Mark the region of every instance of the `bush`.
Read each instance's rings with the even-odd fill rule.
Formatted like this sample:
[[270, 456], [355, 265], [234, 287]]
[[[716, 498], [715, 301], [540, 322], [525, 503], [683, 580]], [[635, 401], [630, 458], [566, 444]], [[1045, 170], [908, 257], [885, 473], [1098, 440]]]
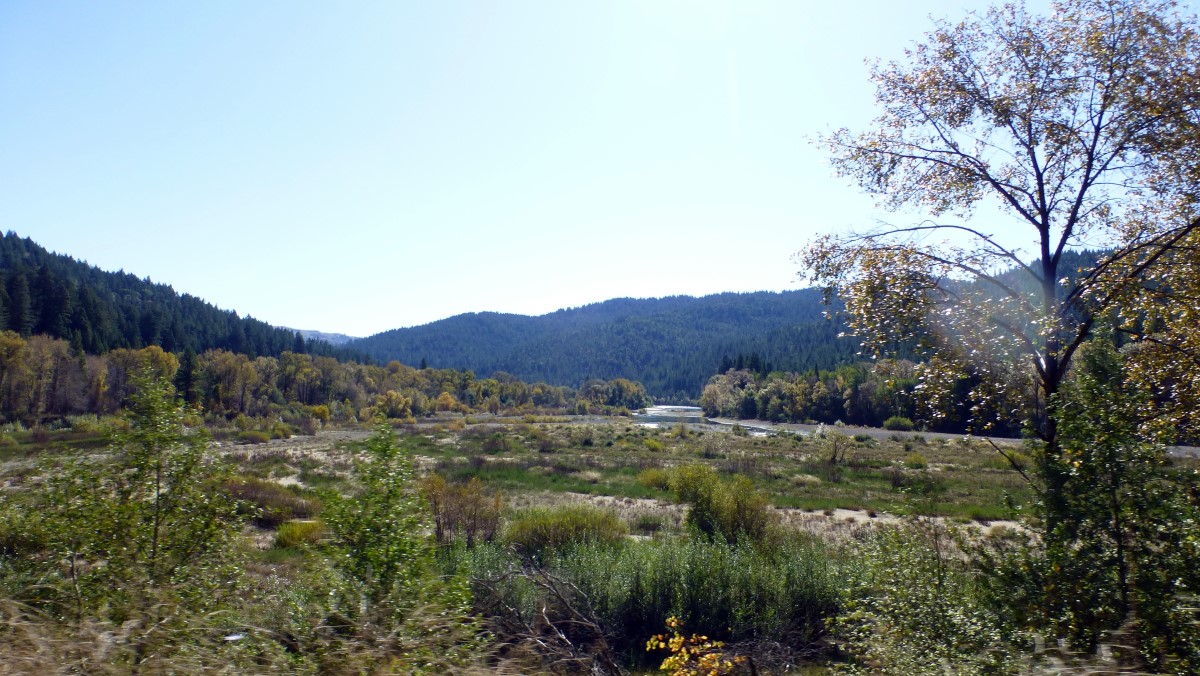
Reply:
[[662, 531], [666, 526], [666, 519], [661, 515], [641, 513], [637, 516], [633, 525], [634, 529], [640, 533], [645, 534], [652, 534]]
[[858, 546], [852, 558], [859, 566], [850, 569], [843, 597], [845, 612], [832, 623], [835, 631], [846, 643], [846, 649], [862, 668], [862, 673], [891, 674], [942, 673], [952, 664], [956, 673], [1023, 673], [1011, 661], [1025, 650], [1018, 643], [1018, 631], [987, 602], [987, 594], [961, 557], [952, 554], [951, 533], [933, 522], [880, 531]]
[[41, 425], [37, 425], [30, 431], [30, 439], [34, 444], [43, 445], [48, 443], [52, 437], [52, 431]]
[[502, 433], [495, 433], [483, 439], [481, 446], [481, 450], [485, 453], [492, 455], [509, 452], [511, 448], [510, 440]]
[[465, 484], [450, 484], [442, 475], [434, 473], [421, 482], [421, 492], [429, 505], [433, 516], [436, 540], [440, 543], [449, 543], [461, 536], [469, 548], [478, 541], [492, 542], [498, 530], [503, 504], [499, 494], [485, 492], [482, 483], [477, 477], [473, 477]]
[[882, 471], [883, 476], [888, 479], [893, 490], [900, 490], [908, 487], [912, 482], [906, 473], [901, 469], [895, 468], [887, 468]]
[[910, 418], [902, 416], [891, 416], [883, 422], [883, 428], [887, 430], [896, 431], [911, 431], [915, 427], [914, 423]]
[[308, 436], [315, 436], [320, 429], [321, 425], [319, 419], [312, 417], [304, 417], [299, 419], [298, 426], [301, 434]]
[[671, 474], [666, 470], [659, 468], [649, 468], [640, 472], [637, 477], [637, 482], [642, 486], [656, 490], [665, 491], [671, 490]]
[[814, 435], [818, 438], [819, 453], [825, 457], [828, 464], [835, 465], [846, 463], [850, 458], [855, 445], [853, 438], [843, 432], [836, 425], [832, 429], [822, 424]]
[[246, 444], [263, 444], [268, 442], [271, 438], [268, 433], [256, 430], [246, 430], [238, 433], [237, 438], [239, 442]]
[[928, 463], [925, 457], [919, 453], [915, 452], [909, 455], [905, 461], [906, 468], [917, 470], [918, 469], [923, 469], [927, 467]]
[[984, 462], [984, 466], [990, 469], [1016, 471], [1017, 467], [1023, 471], [1032, 466], [1032, 461], [1028, 455], [1019, 451], [1011, 450], [1007, 452], [1008, 457], [998, 454], [988, 456]]
[[323, 522], [316, 520], [298, 520], [285, 522], [280, 525], [276, 535], [275, 546], [279, 548], [290, 548], [318, 543], [328, 532]]
[[548, 552], [586, 543], [590, 544], [609, 545], [622, 541], [628, 533], [627, 526], [613, 512], [585, 505], [577, 505], [568, 507], [531, 509], [515, 517], [508, 525], [504, 534], [504, 540], [526, 558], [539, 560]]
[[[0, 583], [15, 567], [27, 567], [35, 584], [27, 585], [14, 600], [46, 612], [48, 619], [69, 634], [71, 627], [99, 628], [105, 632], [105, 663], [92, 663], [80, 671], [126, 672], [129, 664], [157, 672], [149, 658], [180, 653], [180, 645], [194, 645], [195, 623], [226, 611], [237, 596], [236, 542], [242, 526], [233, 500], [213, 487], [219, 484], [225, 467], [209, 452], [206, 434], [183, 427], [183, 413], [168, 382], [135, 375], [133, 394], [129, 397], [129, 431], [112, 437], [112, 458], [53, 458], [58, 464], [44, 466], [45, 486], [32, 503], [19, 506], [35, 522], [27, 525], [0, 514], [2, 523], [36, 530], [18, 537], [4, 535], [4, 548], [12, 551], [0, 565]], [[0, 633], [0, 653], [13, 657], [10, 631]], [[142, 659], [124, 665], [108, 661], [125, 651]]]
[[51, 534], [45, 532], [35, 513], [5, 496], [0, 496], [0, 560], [10, 565], [17, 560], [24, 557], [33, 558], [45, 550], [51, 543]]
[[690, 506], [686, 519], [687, 525], [699, 532], [711, 537], [718, 537], [730, 542], [736, 542], [743, 538], [758, 541], [764, 539], [772, 521], [766, 497], [754, 488], [752, 482], [744, 476], [737, 476], [728, 481], [722, 481], [711, 467], [704, 465], [687, 465], [676, 468], [671, 475], [671, 488], [678, 501], [686, 503]]
[[647, 449], [652, 452], [659, 453], [665, 449], [663, 442], [657, 439], [651, 438], [647, 438], [644, 442]]
[[71, 430], [83, 434], [93, 434], [104, 432], [104, 427], [98, 416], [94, 415], [77, 415], [75, 416], [68, 416], [66, 420]]
[[275, 422], [270, 429], [270, 438], [275, 439], [290, 439], [293, 434], [291, 427], [285, 423], [281, 422]]
[[224, 483], [224, 492], [250, 508], [242, 509], [242, 513], [252, 515], [254, 525], [265, 528], [275, 528], [286, 521], [297, 519], [310, 519], [320, 511], [321, 505], [319, 501], [304, 498], [294, 493], [286, 487], [272, 481], [249, 477], [229, 478]]
[[651, 637], [647, 642], [646, 651], [651, 652], [667, 650], [668, 654], [659, 667], [659, 671], [668, 671], [674, 676], [686, 676], [703, 673], [707, 676], [725, 676], [737, 673], [757, 674], [757, 670], [748, 667], [748, 658], [743, 655], [736, 655], [726, 652], [724, 642], [711, 640], [707, 637], [693, 633], [689, 638], [682, 633], [683, 623], [673, 615], [665, 622], [671, 634], [659, 634]]

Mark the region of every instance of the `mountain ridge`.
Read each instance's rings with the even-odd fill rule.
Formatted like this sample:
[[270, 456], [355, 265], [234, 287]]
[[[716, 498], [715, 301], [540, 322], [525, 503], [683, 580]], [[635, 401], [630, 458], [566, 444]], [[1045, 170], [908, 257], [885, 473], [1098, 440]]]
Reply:
[[21, 335], [43, 334], [68, 341], [78, 354], [103, 354], [112, 349], [157, 346], [177, 354], [217, 349], [254, 356], [277, 356], [285, 352], [304, 352], [351, 361], [392, 362], [474, 372], [484, 377], [503, 372], [524, 380], [579, 388], [590, 380], [628, 379], [641, 383], [660, 401], [695, 401], [708, 379], [733, 357], [755, 355], [762, 368], [799, 371], [826, 369], [854, 359], [855, 343], [838, 337], [840, 326], [826, 319], [821, 294], [816, 290], [740, 292], [641, 299], [621, 297], [533, 316], [487, 311], [462, 314], [415, 327], [400, 328], [338, 344], [325, 340], [348, 335], [277, 327], [129, 273], [107, 271], [43, 247], [10, 231], [0, 238], [0, 329], [10, 329]]
[[441, 368], [466, 368], [485, 376], [501, 371], [525, 380], [540, 380], [559, 385], [579, 386], [588, 379], [626, 378], [640, 382], [658, 399], [694, 400], [709, 377], [718, 371], [722, 358], [757, 353], [761, 361], [785, 369], [802, 371], [829, 367], [853, 359], [856, 344], [838, 337], [839, 326], [826, 318], [821, 292], [813, 289], [785, 291], [731, 292], [701, 296], [672, 296], [646, 299], [618, 298], [533, 316], [485, 311], [460, 314], [423, 325], [389, 330], [346, 344], [380, 362], [424, 363]]

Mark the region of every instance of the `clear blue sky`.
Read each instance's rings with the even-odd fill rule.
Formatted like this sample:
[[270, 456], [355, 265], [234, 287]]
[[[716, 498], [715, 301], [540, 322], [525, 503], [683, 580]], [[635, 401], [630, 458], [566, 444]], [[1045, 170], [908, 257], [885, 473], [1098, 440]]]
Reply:
[[838, 126], [863, 127], [875, 113], [864, 58], [893, 59], [930, 27], [929, 15], [955, 18], [985, 2], [862, 0], [854, 2], [645, 1], [435, 2], [58, 2], [8, 0], [0, 4], [0, 227], [105, 269], [124, 270], [274, 324], [363, 335], [484, 309], [533, 315], [612, 298], [797, 288], [793, 254], [817, 233], [869, 225], [886, 214], [833, 173], [810, 137]]

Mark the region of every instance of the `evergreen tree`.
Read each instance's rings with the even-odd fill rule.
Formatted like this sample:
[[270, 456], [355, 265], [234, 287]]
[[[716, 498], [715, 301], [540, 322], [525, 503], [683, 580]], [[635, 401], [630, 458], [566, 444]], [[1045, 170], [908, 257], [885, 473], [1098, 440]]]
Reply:
[[9, 293], [11, 300], [9, 315], [9, 321], [11, 328], [23, 337], [28, 337], [32, 334], [35, 323], [29, 283], [24, 273], [17, 271], [10, 279]]
[[184, 352], [179, 361], [179, 366], [174, 379], [174, 385], [179, 395], [186, 404], [193, 406], [201, 402], [201, 378], [198, 359], [194, 350], [189, 347]]

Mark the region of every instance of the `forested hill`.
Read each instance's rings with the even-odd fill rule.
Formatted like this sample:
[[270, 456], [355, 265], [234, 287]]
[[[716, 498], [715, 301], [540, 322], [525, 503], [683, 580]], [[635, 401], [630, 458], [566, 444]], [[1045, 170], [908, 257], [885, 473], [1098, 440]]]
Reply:
[[434, 368], [468, 368], [482, 377], [502, 370], [523, 379], [577, 387], [588, 379], [626, 378], [642, 383], [650, 394], [660, 399], [685, 400], [698, 398], [705, 383], [721, 365], [723, 358], [757, 354], [764, 367], [799, 371], [826, 368], [854, 359], [855, 341], [837, 338], [839, 327], [824, 318], [820, 292], [810, 289], [786, 292], [728, 293], [697, 298], [680, 296], [657, 299], [617, 299], [535, 317], [484, 312], [460, 315], [418, 327], [392, 330], [347, 344], [381, 362], [395, 359], [410, 365], [425, 363]]
[[116, 348], [139, 348], [155, 344], [170, 352], [184, 352], [189, 348], [197, 352], [218, 348], [253, 356], [276, 356], [287, 350], [353, 359], [362, 357], [358, 353], [334, 347], [323, 341], [304, 341], [297, 333], [219, 308], [191, 295], [176, 293], [172, 287], [122, 272], [107, 272], [65, 255], [51, 253], [31, 240], [9, 232], [0, 241], [0, 330], [10, 329], [22, 335], [43, 334], [69, 341], [76, 350], [97, 355]]

